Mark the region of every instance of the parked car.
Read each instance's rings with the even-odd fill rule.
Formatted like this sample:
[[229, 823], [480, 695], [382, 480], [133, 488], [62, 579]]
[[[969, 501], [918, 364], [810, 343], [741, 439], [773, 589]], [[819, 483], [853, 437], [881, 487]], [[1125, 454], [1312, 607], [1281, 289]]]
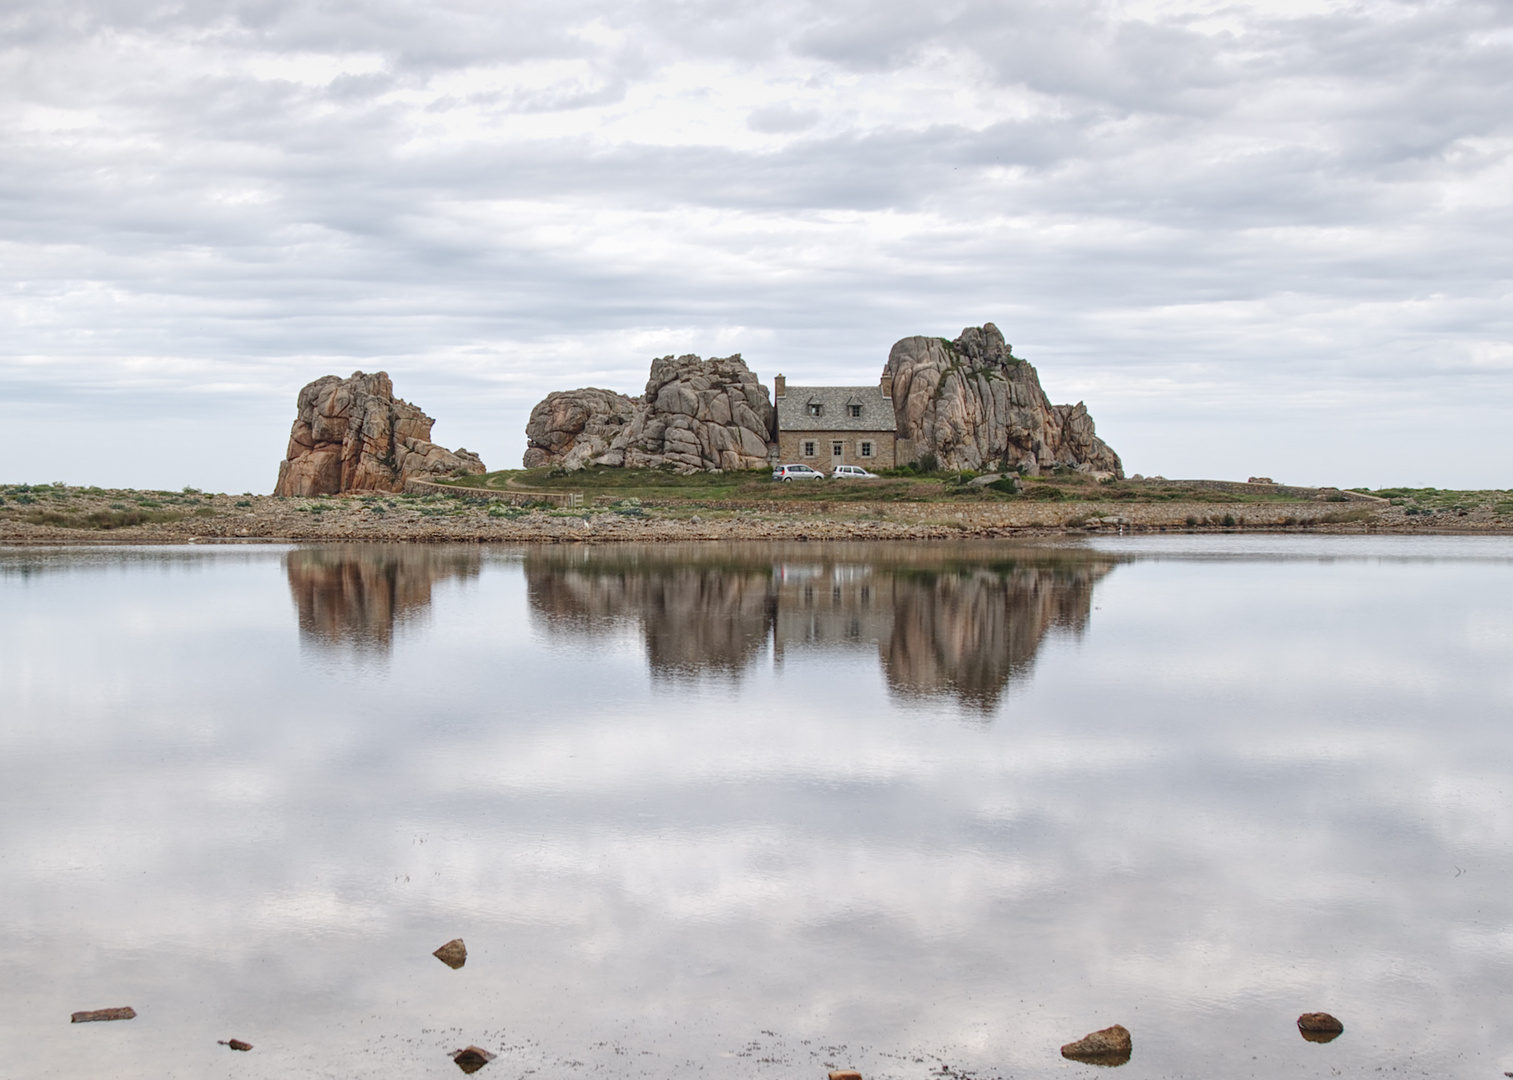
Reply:
[[780, 466], [773, 471], [773, 481], [791, 481], [796, 479], [807, 480], [824, 478], [824, 474], [806, 465], [800, 464], [790, 464]]
[[831, 479], [854, 478], [861, 479], [878, 478], [877, 474], [868, 471], [863, 467], [852, 465], [837, 465], [831, 473]]

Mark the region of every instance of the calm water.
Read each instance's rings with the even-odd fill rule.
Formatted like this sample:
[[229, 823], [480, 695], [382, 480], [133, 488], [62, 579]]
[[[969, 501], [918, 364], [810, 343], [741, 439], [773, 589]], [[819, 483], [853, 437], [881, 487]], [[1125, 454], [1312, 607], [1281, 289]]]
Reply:
[[[1501, 1076], [1513, 1061], [1513, 551], [1507, 540], [1201, 537], [1065, 548], [820, 546], [545, 550], [362, 546], [0, 551], [0, 1077], [459, 1077], [446, 1052], [474, 1043], [497, 1053], [489, 1077], [822, 1077], [828, 1066], [854, 1066], [873, 1078], [1089, 1076], [1058, 1045], [1117, 1021], [1133, 1031], [1134, 1056], [1117, 1077]], [[1342, 1018], [1347, 1032], [1328, 1046], [1299, 1039], [1295, 1016], [1322, 1008]], [[131, 1004], [136, 1021], [71, 1026], [71, 1011]], [[470, 960], [454, 972], [428, 954], [459, 935]], [[216, 1044], [236, 1036], [256, 1046], [242, 1055]]]

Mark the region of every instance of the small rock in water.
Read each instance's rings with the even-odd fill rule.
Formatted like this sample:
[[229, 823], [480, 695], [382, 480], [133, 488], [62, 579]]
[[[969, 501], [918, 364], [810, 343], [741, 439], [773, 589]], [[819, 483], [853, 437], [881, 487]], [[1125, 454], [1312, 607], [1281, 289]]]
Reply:
[[836, 1070], [828, 1073], [828, 1080], [863, 1080], [862, 1075], [859, 1071], [846, 1069], [848, 1070]]
[[1130, 1060], [1132, 1049], [1130, 1032], [1121, 1025], [1116, 1025], [1088, 1034], [1081, 1039], [1061, 1047], [1062, 1056], [1079, 1062], [1110, 1066], [1122, 1065]]
[[1296, 1022], [1300, 1033], [1305, 1040], [1318, 1043], [1327, 1043], [1338, 1037], [1343, 1031], [1343, 1023], [1328, 1013], [1316, 1012], [1301, 1014]]
[[78, 1023], [102, 1021], [127, 1020], [135, 1018], [136, 1014], [132, 1007], [120, 1007], [99, 1010], [75, 1012], [71, 1016], [71, 1023]]
[[450, 941], [434, 951], [433, 955], [453, 969], [459, 969], [463, 967], [467, 958], [467, 952], [463, 940], [459, 938]]
[[218, 1043], [237, 1051], [249, 1051], [253, 1048], [251, 1044], [241, 1040], [233, 1038], [229, 1040], [219, 1040]]
[[493, 1059], [495, 1055], [479, 1047], [470, 1045], [464, 1049], [454, 1052], [452, 1056], [453, 1060], [466, 1075], [476, 1072]]

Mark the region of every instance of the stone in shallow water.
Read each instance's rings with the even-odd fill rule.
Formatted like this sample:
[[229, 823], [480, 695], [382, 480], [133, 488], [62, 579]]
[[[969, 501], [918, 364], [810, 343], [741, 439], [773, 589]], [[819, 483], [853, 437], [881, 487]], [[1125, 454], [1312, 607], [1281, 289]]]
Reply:
[[251, 1044], [241, 1040], [233, 1038], [229, 1040], [220, 1040], [218, 1044], [226, 1046], [233, 1050], [240, 1051], [249, 1051], [253, 1048]]
[[495, 1055], [479, 1047], [471, 1045], [463, 1049], [455, 1052], [452, 1056], [453, 1060], [466, 1075], [476, 1072], [493, 1059]]
[[459, 969], [464, 966], [467, 958], [467, 952], [463, 940], [459, 938], [450, 941], [434, 951], [433, 955], [453, 969]]
[[1331, 1014], [1319, 1012], [1301, 1014], [1296, 1022], [1300, 1033], [1305, 1040], [1318, 1043], [1327, 1043], [1338, 1037], [1343, 1031], [1343, 1024]]
[[77, 1023], [103, 1021], [126, 1020], [135, 1018], [136, 1014], [132, 1007], [119, 1007], [99, 1010], [75, 1012], [71, 1016], [71, 1023]]
[[1062, 1056], [1079, 1062], [1109, 1066], [1123, 1065], [1130, 1060], [1132, 1049], [1130, 1032], [1121, 1025], [1116, 1025], [1091, 1033], [1076, 1041], [1060, 1047]]
[[846, 1069], [848, 1070], [836, 1070], [828, 1073], [828, 1080], [863, 1080], [862, 1075], [859, 1071]]

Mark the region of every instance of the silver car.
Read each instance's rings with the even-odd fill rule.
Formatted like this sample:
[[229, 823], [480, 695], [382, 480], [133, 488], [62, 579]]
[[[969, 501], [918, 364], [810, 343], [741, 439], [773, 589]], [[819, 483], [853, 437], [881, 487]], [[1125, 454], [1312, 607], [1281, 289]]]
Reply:
[[780, 466], [774, 470], [772, 477], [774, 481], [791, 481], [797, 479], [805, 480], [814, 479], [823, 479], [825, 475], [808, 466], [801, 464], [789, 464]]
[[862, 467], [854, 465], [837, 465], [830, 474], [832, 479], [852, 478], [857, 479], [878, 478], [877, 474], [868, 471]]

